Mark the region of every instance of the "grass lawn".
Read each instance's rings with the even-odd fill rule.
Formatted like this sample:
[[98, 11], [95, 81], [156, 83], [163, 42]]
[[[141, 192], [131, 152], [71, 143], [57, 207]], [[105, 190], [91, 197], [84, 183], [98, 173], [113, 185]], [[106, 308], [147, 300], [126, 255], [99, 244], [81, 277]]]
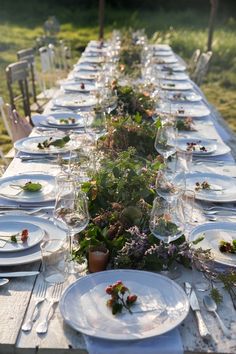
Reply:
[[[35, 39], [43, 34], [42, 25], [49, 15], [55, 15], [61, 23], [61, 30], [59, 37], [70, 41], [73, 48], [74, 58], [78, 58], [81, 52], [89, 40], [97, 37], [98, 30], [97, 23], [97, 9], [82, 10], [78, 5], [75, 9], [50, 4], [50, 2], [31, 0], [19, 0], [15, 2], [1, 0], [0, 5], [0, 94], [7, 103], [9, 101], [6, 87], [5, 68], [9, 63], [16, 61], [16, 52], [20, 49], [28, 48], [35, 45]], [[156, 32], [155, 38], [159, 41], [169, 43], [179, 55], [188, 61], [196, 47], [205, 50], [207, 35], [208, 14], [186, 9], [177, 12], [151, 11], [144, 10], [140, 11], [133, 11], [106, 9], [106, 37], [115, 28], [131, 27], [136, 28], [145, 28], [150, 38]], [[236, 40], [236, 19], [221, 14], [221, 19], [217, 26], [214, 36], [213, 49], [214, 53], [210, 71], [202, 88], [209, 101], [215, 105], [232, 129], [236, 132]], [[6, 152], [11, 146], [9, 139], [0, 121], [0, 147]]]

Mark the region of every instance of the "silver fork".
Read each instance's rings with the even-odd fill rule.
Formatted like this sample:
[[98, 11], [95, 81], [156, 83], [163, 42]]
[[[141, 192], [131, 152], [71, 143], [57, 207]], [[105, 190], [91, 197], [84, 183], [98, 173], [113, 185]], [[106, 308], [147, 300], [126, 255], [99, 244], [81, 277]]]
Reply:
[[56, 284], [53, 289], [51, 296], [49, 299], [49, 304], [44, 320], [37, 325], [36, 332], [39, 334], [43, 334], [47, 332], [50, 319], [49, 314], [50, 316], [51, 309], [55, 303], [58, 303], [61, 297], [62, 290], [63, 288], [62, 284]]
[[39, 310], [39, 304], [43, 302], [44, 301], [46, 297], [47, 285], [43, 282], [44, 283], [40, 283], [37, 289], [36, 295], [35, 298], [35, 304], [32, 312], [30, 317], [26, 320], [22, 326], [22, 330], [25, 331], [29, 331], [32, 329], [33, 323], [37, 317]]

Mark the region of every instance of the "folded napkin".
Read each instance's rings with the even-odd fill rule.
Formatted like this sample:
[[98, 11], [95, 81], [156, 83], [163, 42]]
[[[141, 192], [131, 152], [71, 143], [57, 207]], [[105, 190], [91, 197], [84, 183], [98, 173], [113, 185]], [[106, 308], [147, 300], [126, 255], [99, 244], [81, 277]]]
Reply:
[[163, 335], [145, 339], [141, 340], [129, 341], [112, 341], [91, 337], [84, 335], [85, 340], [87, 348], [89, 354], [145, 354], [183, 354], [183, 347], [181, 338], [178, 329], [175, 329]]

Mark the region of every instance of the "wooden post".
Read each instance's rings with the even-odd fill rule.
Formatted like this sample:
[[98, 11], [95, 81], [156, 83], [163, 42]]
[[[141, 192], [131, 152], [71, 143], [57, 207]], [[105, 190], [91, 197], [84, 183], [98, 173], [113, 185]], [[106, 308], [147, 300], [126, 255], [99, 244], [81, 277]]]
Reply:
[[213, 38], [214, 26], [216, 16], [218, 5], [218, 0], [210, 0], [211, 6], [209, 21], [208, 36], [207, 50], [210, 51], [212, 50], [212, 42]]
[[99, 40], [103, 40], [104, 36], [104, 12], [105, 4], [105, 0], [99, 0]]

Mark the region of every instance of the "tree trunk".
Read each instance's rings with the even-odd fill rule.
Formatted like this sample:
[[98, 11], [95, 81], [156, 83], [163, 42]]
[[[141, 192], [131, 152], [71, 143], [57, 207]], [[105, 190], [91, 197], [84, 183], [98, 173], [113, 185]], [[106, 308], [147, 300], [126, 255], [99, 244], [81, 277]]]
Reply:
[[99, 0], [99, 40], [103, 40], [104, 36], [104, 12], [105, 4], [105, 0]]
[[213, 39], [214, 25], [217, 11], [218, 5], [218, 0], [210, 0], [211, 6], [209, 21], [208, 36], [207, 50], [210, 51], [212, 50], [212, 43]]

